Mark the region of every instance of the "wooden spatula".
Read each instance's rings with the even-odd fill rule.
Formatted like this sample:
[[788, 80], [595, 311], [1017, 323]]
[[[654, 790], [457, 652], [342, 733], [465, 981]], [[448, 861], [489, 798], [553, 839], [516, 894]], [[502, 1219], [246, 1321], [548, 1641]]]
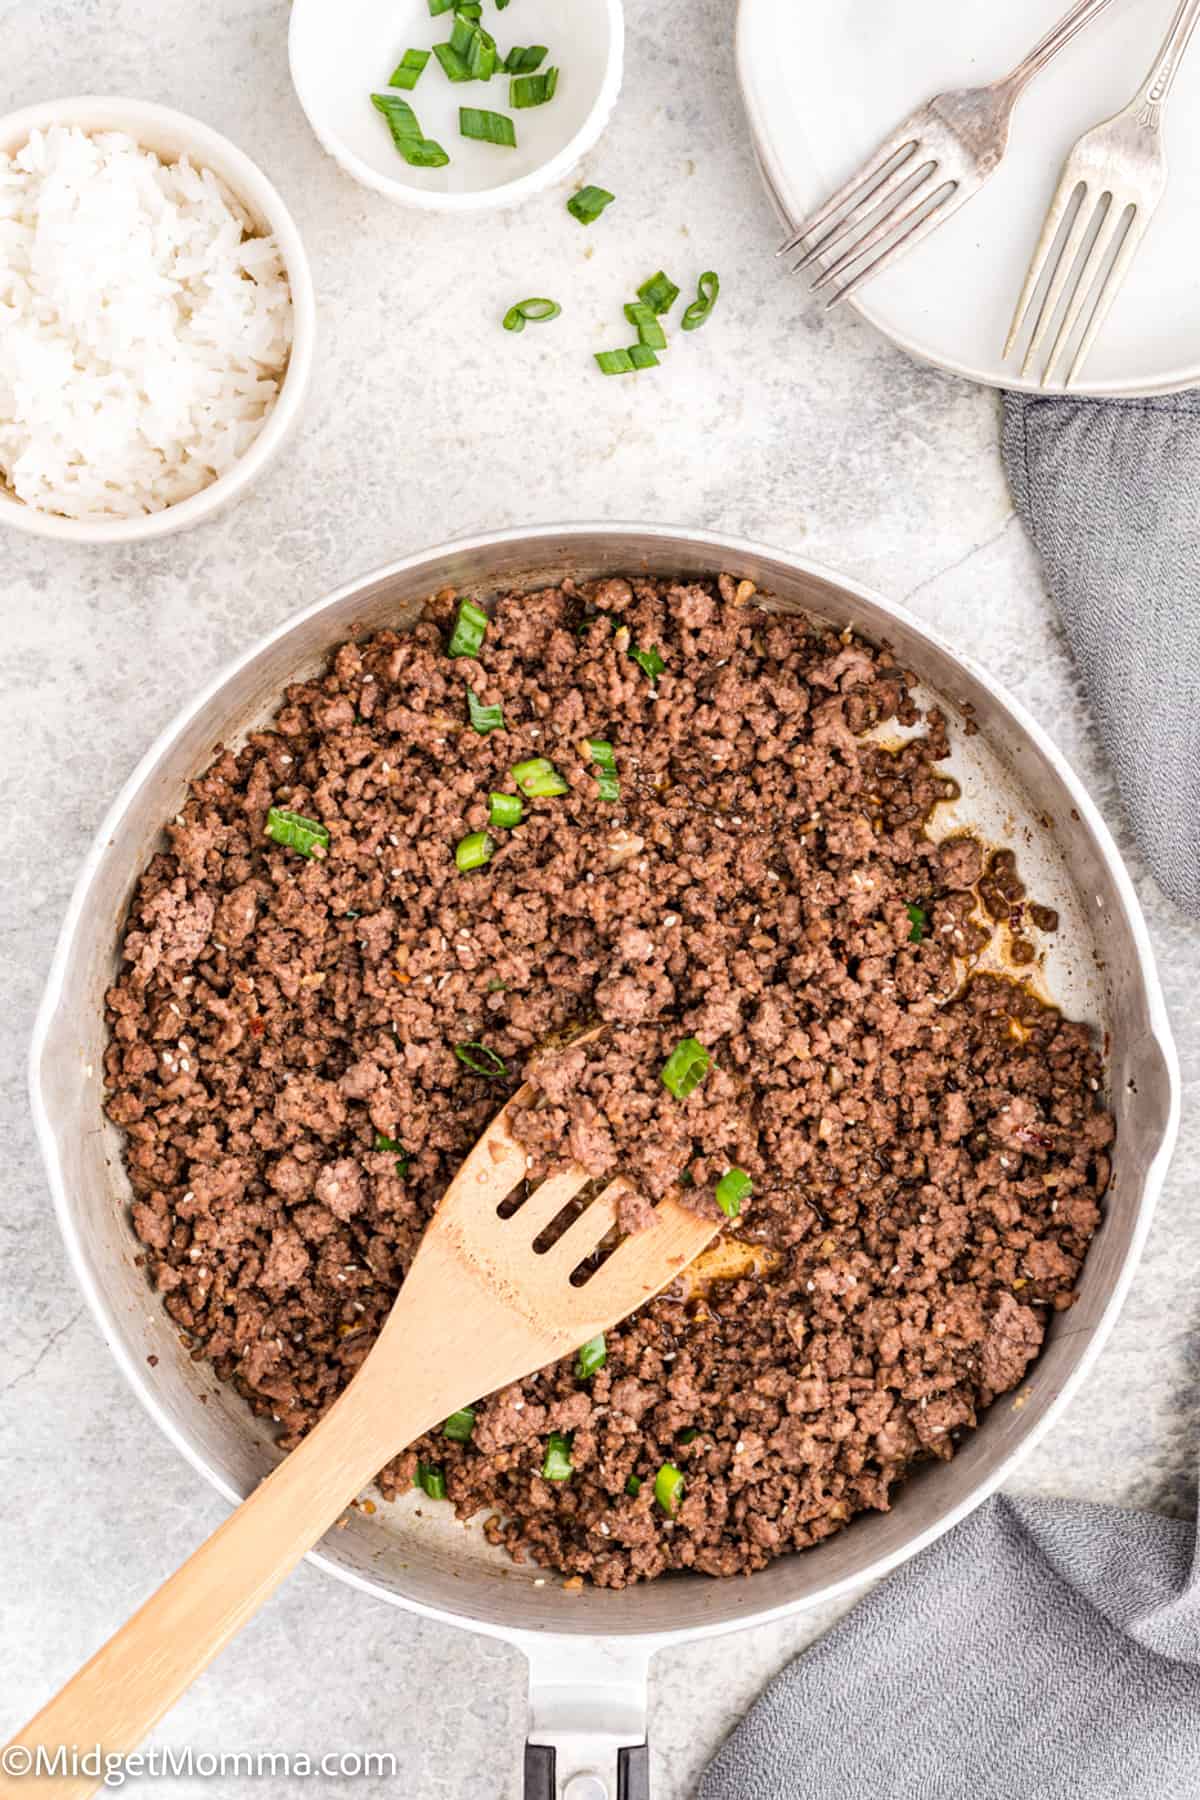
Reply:
[[[651, 1224], [623, 1241], [580, 1286], [569, 1279], [613, 1227], [624, 1182], [616, 1179], [592, 1200], [543, 1253], [534, 1242], [590, 1181], [578, 1164], [546, 1179], [507, 1217], [498, 1209], [526, 1179], [527, 1155], [509, 1129], [509, 1114], [532, 1097], [526, 1087], [499, 1114], [469, 1155], [442, 1199], [377, 1342], [341, 1398], [294, 1451], [29, 1723], [12, 1742], [30, 1748], [98, 1744], [117, 1756], [131, 1751], [387, 1461], [453, 1411], [558, 1359], [622, 1319], [670, 1283], [721, 1228], [669, 1198], [658, 1204]], [[0, 1796], [28, 1800], [34, 1795], [73, 1800], [94, 1792], [100, 1777], [60, 1776], [38, 1782], [0, 1775]]]

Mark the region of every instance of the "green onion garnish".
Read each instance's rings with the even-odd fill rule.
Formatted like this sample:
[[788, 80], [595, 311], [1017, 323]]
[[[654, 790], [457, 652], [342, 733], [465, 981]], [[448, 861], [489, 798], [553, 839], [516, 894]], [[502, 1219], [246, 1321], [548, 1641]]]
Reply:
[[406, 1173], [412, 1159], [400, 1142], [381, 1132], [375, 1131], [374, 1147], [377, 1152], [397, 1152], [396, 1173], [402, 1178]]
[[433, 45], [433, 51], [448, 79], [454, 82], [466, 82], [474, 79], [467, 64], [462, 57], [458, 55], [449, 42], [443, 42]]
[[505, 10], [509, 3], [509, 0], [495, 0], [497, 10]]
[[719, 295], [720, 287], [719, 277], [712, 271], [706, 271], [699, 276], [697, 298], [686, 307], [682, 317], [682, 329], [688, 331], [700, 328], [708, 319]]
[[388, 86], [409, 90], [413, 89], [430, 58], [430, 51], [410, 48], [405, 50], [401, 60], [389, 78]]
[[507, 1064], [498, 1053], [479, 1041], [455, 1044], [454, 1053], [457, 1058], [475, 1073], [490, 1079], [505, 1077], [508, 1073]]
[[487, 81], [494, 74], [498, 60], [495, 41], [479, 23], [458, 8], [449, 42], [450, 48], [465, 65], [470, 79]]
[[494, 791], [489, 794], [489, 823], [494, 826], [511, 829], [520, 823], [524, 815], [524, 806], [520, 796]]
[[446, 1486], [444, 1473], [436, 1466], [419, 1461], [413, 1484], [421, 1487], [429, 1498], [439, 1500], [446, 1499]]
[[330, 841], [329, 832], [322, 824], [292, 811], [272, 807], [267, 814], [266, 835], [285, 847], [295, 849], [310, 860], [316, 847], [326, 848]]
[[514, 109], [530, 108], [544, 104], [553, 98], [556, 90], [559, 70], [553, 66], [545, 71], [535, 74], [516, 76], [510, 80], [509, 104]]
[[701, 1434], [698, 1428], [688, 1428], [678, 1433], [677, 1442], [682, 1446], [688, 1445], [700, 1437]]
[[595, 770], [600, 799], [611, 802], [620, 799], [620, 788], [616, 773], [615, 757], [612, 745], [608, 741], [588, 738], [586, 742]]
[[911, 929], [909, 935], [909, 942], [920, 943], [923, 938], [928, 917], [927, 912], [918, 905], [909, 903], [906, 907], [906, 912], [911, 924]]
[[655, 1478], [654, 1489], [655, 1499], [664, 1512], [671, 1516], [677, 1512], [685, 1483], [683, 1473], [672, 1463], [664, 1463], [660, 1468]]
[[716, 1184], [715, 1197], [718, 1205], [727, 1218], [733, 1219], [739, 1216], [742, 1202], [752, 1191], [752, 1180], [744, 1171], [736, 1167], [731, 1167]]
[[658, 677], [665, 669], [666, 665], [656, 647], [645, 650], [632, 645], [628, 653], [649, 678], [652, 684], [656, 682]]
[[659, 359], [653, 348], [640, 342], [630, 346], [627, 353], [629, 357], [632, 367], [635, 371], [659, 365]]
[[455, 9], [457, 14], [474, 21], [480, 20], [482, 15], [482, 5], [479, 0], [455, 0]]
[[711, 1058], [708, 1051], [692, 1036], [680, 1041], [670, 1055], [661, 1072], [660, 1080], [677, 1099], [685, 1099], [705, 1078], [711, 1066]]
[[511, 75], [528, 74], [538, 69], [548, 52], [546, 46], [535, 45], [528, 47], [514, 46], [508, 53], [502, 66], [505, 73]]
[[659, 315], [669, 312], [681, 290], [660, 270], [639, 287], [637, 291], [638, 297], [652, 308], [655, 313]]
[[587, 185], [570, 197], [566, 203], [567, 211], [582, 224], [589, 225], [597, 219], [608, 205], [612, 203], [615, 197], [612, 193], [597, 186]]
[[526, 759], [513, 767], [510, 772], [516, 783], [529, 798], [551, 797], [567, 793], [570, 785], [545, 757]]
[[453, 1412], [443, 1425], [443, 1435], [450, 1440], [463, 1443], [468, 1442], [472, 1436], [476, 1420], [476, 1414], [472, 1408], [464, 1408]]
[[456, 0], [428, 0], [428, 9], [431, 16], [438, 16], [452, 9]]
[[485, 636], [489, 620], [482, 609], [469, 600], [461, 600], [456, 621], [447, 649], [448, 657], [477, 657]]
[[513, 121], [505, 115], [490, 110], [466, 107], [459, 107], [459, 122], [460, 134], [465, 138], [481, 141], [504, 147], [518, 147]]
[[495, 842], [486, 832], [478, 831], [464, 836], [458, 843], [455, 850], [455, 860], [458, 870], [463, 873], [482, 867], [492, 859], [496, 846]]
[[635, 1474], [631, 1473], [625, 1485], [625, 1493], [631, 1497], [636, 1497], [640, 1491], [642, 1483], [640, 1478]]
[[604, 375], [614, 375], [634, 372], [635, 365], [627, 349], [616, 350], [593, 353], [596, 363]]
[[507, 991], [508, 984], [497, 978], [492, 978], [487, 982], [485, 991], [490, 994], [493, 993]]
[[606, 1346], [604, 1334], [598, 1334], [579, 1348], [574, 1369], [575, 1376], [579, 1379], [587, 1379], [603, 1367], [606, 1361]]
[[639, 343], [655, 350], [664, 349], [667, 344], [667, 338], [654, 309], [644, 301], [632, 302], [624, 306], [625, 316], [638, 332]]
[[535, 297], [514, 304], [504, 316], [502, 323], [505, 331], [518, 332], [523, 330], [526, 322], [548, 322], [561, 314], [562, 307], [552, 299]]
[[480, 735], [487, 735], [493, 730], [506, 728], [502, 708], [499, 704], [485, 704], [479, 700], [472, 689], [468, 687], [467, 692], [470, 722], [473, 729]]
[[417, 167], [441, 167], [449, 163], [449, 156], [436, 141], [424, 138], [415, 114], [407, 102], [395, 95], [373, 93], [370, 97], [373, 105], [386, 119], [396, 148], [407, 163]]
[[569, 1437], [558, 1433], [550, 1433], [541, 1473], [544, 1479], [559, 1482], [567, 1480], [573, 1472], [573, 1465], [571, 1459], [571, 1442]]

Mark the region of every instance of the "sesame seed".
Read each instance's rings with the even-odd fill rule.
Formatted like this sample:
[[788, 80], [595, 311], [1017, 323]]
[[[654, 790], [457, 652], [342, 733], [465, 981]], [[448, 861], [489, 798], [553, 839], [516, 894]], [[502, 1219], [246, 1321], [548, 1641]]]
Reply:
[[739, 1455], [743, 1453], [745, 1449], [745, 1445], [744, 1440], [739, 1439], [735, 1445], [734, 1454]]
[[533, 1586], [536, 1588], [540, 1588], [546, 1586], [545, 1579], [540, 1577], [534, 1579]]

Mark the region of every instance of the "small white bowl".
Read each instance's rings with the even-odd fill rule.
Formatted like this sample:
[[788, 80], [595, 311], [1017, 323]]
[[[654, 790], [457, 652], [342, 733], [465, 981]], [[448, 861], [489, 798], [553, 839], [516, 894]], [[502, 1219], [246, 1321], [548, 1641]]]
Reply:
[[[425, 136], [439, 142], [452, 158], [444, 168], [419, 170], [406, 164], [391, 141], [386, 121], [370, 103], [371, 92], [388, 92], [388, 77], [407, 48], [426, 49], [449, 37], [453, 13], [431, 16], [425, 0], [293, 0], [289, 38], [290, 69], [297, 96], [321, 145], [351, 177], [393, 200], [420, 209], [458, 213], [507, 208], [562, 179], [596, 142], [610, 118], [622, 81], [625, 21], [620, 0], [523, 0], [501, 11], [487, 3], [484, 22], [504, 55], [513, 45], [545, 44], [549, 51], [542, 66], [559, 68], [558, 90], [550, 103], [512, 113], [508, 104], [508, 77], [495, 77], [489, 82], [451, 83], [432, 56], [413, 90], [398, 92], [415, 110]], [[518, 148], [510, 149], [462, 138], [457, 127], [460, 104], [503, 112], [514, 118]]]
[[185, 154], [198, 166], [210, 169], [234, 194], [264, 233], [275, 235], [288, 276], [293, 306], [293, 340], [287, 368], [274, 406], [257, 438], [233, 468], [195, 495], [159, 511], [130, 518], [68, 518], [25, 504], [0, 481], [0, 524], [59, 541], [94, 544], [123, 543], [155, 539], [185, 529], [220, 510], [247, 488], [281, 447], [299, 415], [312, 369], [316, 316], [310, 268], [296, 224], [276, 189], [254, 162], [226, 138], [192, 117], [154, 103], [114, 97], [84, 96], [41, 103], [0, 118], [0, 152], [13, 153], [25, 144], [33, 130], [74, 126], [86, 132], [121, 131], [168, 162]]

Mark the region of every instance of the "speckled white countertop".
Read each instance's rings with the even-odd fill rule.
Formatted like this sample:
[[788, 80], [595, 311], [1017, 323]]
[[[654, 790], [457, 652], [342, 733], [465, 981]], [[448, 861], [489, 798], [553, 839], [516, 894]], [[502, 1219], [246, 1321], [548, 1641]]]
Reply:
[[[260, 161], [293, 208], [313, 260], [322, 334], [312, 398], [299, 436], [249, 499], [209, 526], [145, 549], [73, 550], [7, 535], [0, 544], [5, 812], [0, 1389], [0, 1739], [21, 1722], [222, 1516], [223, 1506], [158, 1434], [119, 1378], [66, 1268], [30, 1126], [24, 1068], [32, 1015], [77, 864], [107, 803], [156, 731], [211, 672], [302, 603], [385, 558], [473, 529], [578, 517], [668, 520], [753, 535], [816, 557], [895, 596], [990, 667], [1034, 712], [1082, 774], [1127, 851], [1130, 843], [1066, 648], [1012, 507], [997, 454], [997, 398], [911, 364], [849, 315], [824, 316], [772, 258], [776, 229], [747, 144], [733, 68], [734, 0], [690, 0], [687, 8], [630, 0], [627, 82], [611, 128], [580, 173], [619, 195], [606, 220], [584, 232], [563, 211], [564, 187], [511, 214], [459, 222], [398, 210], [349, 182], [320, 151], [292, 95], [286, 66], [286, 0], [0, 0], [0, 112], [57, 94], [104, 91], [158, 99], [203, 117]], [[177, 1708], [156, 1741], [202, 1747], [394, 1751], [398, 1777], [339, 1788], [361, 1800], [401, 1793], [431, 1800], [518, 1800], [524, 1665], [512, 1649], [407, 1615], [303, 1568]], [[1196, 1454], [1200, 1140], [1189, 1098], [1200, 1070], [1200, 934], [1157, 893], [1133, 859], [1179, 1037], [1186, 1088], [1183, 1141], [1124, 1316], [1080, 1397], [1021, 1472], [1023, 1489], [1187, 1512]], [[662, 1655], [653, 1669], [651, 1732], [655, 1800], [684, 1800], [706, 1759], [767, 1678], [828, 1621], [792, 1621]], [[724, 279], [719, 313], [649, 375], [605, 382], [588, 353], [620, 340], [622, 298], [660, 264], [682, 282], [713, 265]], [[512, 338], [497, 327], [506, 304], [530, 292], [558, 296], [565, 317]], [[222, 1781], [220, 1800], [312, 1794], [311, 1781]], [[214, 1784], [167, 1779], [151, 1790], [175, 1799], [216, 1793]]]

